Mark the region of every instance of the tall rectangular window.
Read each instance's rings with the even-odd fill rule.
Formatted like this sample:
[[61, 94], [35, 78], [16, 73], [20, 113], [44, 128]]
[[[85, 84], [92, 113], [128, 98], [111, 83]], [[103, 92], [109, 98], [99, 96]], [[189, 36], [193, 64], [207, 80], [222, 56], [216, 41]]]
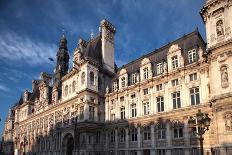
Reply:
[[174, 55], [171, 59], [172, 63], [172, 68], [174, 69], [178, 67], [178, 58], [176, 54], [175, 57]]
[[150, 106], [149, 102], [145, 102], [143, 105], [144, 113], [144, 115], [149, 115], [150, 111]]
[[156, 91], [158, 91], [162, 90], [162, 84], [158, 84], [157, 86], [156, 84]]
[[195, 88], [190, 88], [190, 95], [191, 105], [195, 105], [200, 104], [200, 100], [199, 89], [198, 87], [193, 87]]
[[194, 73], [189, 75], [189, 79], [190, 81], [194, 81], [197, 80], [197, 73]]
[[110, 137], [111, 143], [115, 143], [115, 130], [111, 130], [110, 135]]
[[164, 73], [163, 72], [163, 63], [158, 63], [157, 66], [157, 75]]
[[136, 117], [137, 115], [136, 104], [134, 103], [132, 104], [131, 105], [131, 117]]
[[181, 107], [181, 102], [180, 95], [180, 91], [172, 93], [172, 99], [173, 105], [173, 109], [176, 109]]
[[197, 58], [196, 51], [195, 49], [188, 51], [188, 57], [189, 63], [191, 63], [196, 62]]
[[125, 107], [124, 106], [120, 108], [121, 118], [122, 120], [125, 119]]
[[151, 127], [149, 126], [145, 126], [143, 129], [143, 139], [146, 140], [151, 140]]
[[84, 106], [81, 106], [80, 109], [80, 120], [84, 119]]
[[157, 138], [160, 139], [166, 139], [166, 128], [164, 123], [162, 122], [160, 122], [157, 127], [157, 135], [158, 133]]
[[135, 73], [133, 74], [132, 75], [132, 84], [135, 84], [137, 80], [136, 79], [136, 73]]
[[94, 120], [94, 115], [95, 111], [93, 106], [89, 106], [89, 120]]
[[176, 148], [172, 150], [172, 155], [184, 155], [184, 153], [183, 149], [178, 149], [180, 148], [176, 149]]
[[143, 69], [144, 77], [144, 79], [148, 79], [149, 72], [148, 71], [148, 67], [147, 67]]
[[157, 155], [165, 155], [165, 149], [157, 149]]
[[132, 128], [131, 133], [131, 141], [137, 141], [137, 128], [133, 127], [135, 128]]
[[118, 87], [118, 84], [116, 80], [113, 84], [113, 90], [116, 91]]
[[163, 96], [160, 96], [156, 98], [157, 104], [157, 111], [160, 112], [164, 111], [164, 100]]
[[114, 121], [115, 119], [115, 114], [111, 114], [111, 120]]
[[121, 84], [122, 88], [125, 87], [125, 77], [122, 77], [121, 80]]
[[146, 95], [149, 93], [148, 88], [144, 89], [143, 90], [143, 94]]

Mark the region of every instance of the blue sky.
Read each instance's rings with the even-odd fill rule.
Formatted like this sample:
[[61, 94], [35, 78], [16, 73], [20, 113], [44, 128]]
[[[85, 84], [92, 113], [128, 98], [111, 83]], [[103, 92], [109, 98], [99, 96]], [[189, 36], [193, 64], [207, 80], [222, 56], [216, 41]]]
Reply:
[[25, 89], [31, 90], [31, 79], [38, 79], [41, 71], [45, 71], [52, 73], [54, 66], [47, 58], [51, 57], [55, 58], [58, 43], [63, 29], [67, 37], [70, 56], [72, 58], [73, 52], [80, 37], [89, 40], [91, 32], [97, 34], [100, 21], [105, 18], [109, 20], [116, 27], [115, 54], [116, 62], [118, 66], [122, 65], [170, 42], [188, 33], [194, 31], [197, 26], [204, 39], [205, 33], [204, 25], [200, 16], [199, 12], [204, 3], [204, 0], [110, 0], [48, 0], [44, 1], [40, 0], [16, 0], [12, 1], [6, 0], [0, 0], [0, 94], [0, 117], [2, 120], [0, 123], [0, 134], [2, 131], [4, 122], [9, 108], [18, 100]]

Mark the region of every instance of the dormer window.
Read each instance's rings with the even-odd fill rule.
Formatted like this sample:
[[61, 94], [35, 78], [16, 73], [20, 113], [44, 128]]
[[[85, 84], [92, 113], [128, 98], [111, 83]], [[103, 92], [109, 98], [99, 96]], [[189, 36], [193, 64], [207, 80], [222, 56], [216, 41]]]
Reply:
[[121, 80], [121, 86], [122, 88], [125, 87], [126, 83], [125, 82], [125, 77], [122, 77]]
[[143, 69], [144, 77], [144, 79], [148, 79], [148, 75], [149, 75], [148, 71], [148, 67], [147, 67]]
[[192, 63], [197, 61], [196, 50], [194, 49], [189, 51], [188, 50], [188, 55], [189, 63]]
[[164, 73], [163, 72], [163, 63], [158, 63], [157, 66], [157, 75]]
[[114, 82], [113, 83], [113, 90], [116, 91], [118, 86], [117, 83], [117, 81], [116, 81]]
[[94, 79], [94, 73], [92, 72], [90, 72], [90, 85], [94, 85], [95, 84]]
[[172, 62], [172, 68], [174, 69], [178, 67], [178, 58], [176, 54], [175, 56], [174, 56], [171, 58]]
[[131, 80], [132, 84], [134, 84], [136, 83], [136, 73], [135, 73], [133, 74], [132, 75], [132, 82]]

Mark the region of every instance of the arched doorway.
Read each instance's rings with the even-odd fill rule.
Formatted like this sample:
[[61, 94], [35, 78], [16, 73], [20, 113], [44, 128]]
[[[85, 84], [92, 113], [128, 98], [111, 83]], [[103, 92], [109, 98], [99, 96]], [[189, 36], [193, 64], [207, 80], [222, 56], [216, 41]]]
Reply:
[[73, 136], [69, 133], [64, 136], [62, 144], [63, 152], [65, 155], [72, 155], [73, 154], [74, 146], [74, 140]]

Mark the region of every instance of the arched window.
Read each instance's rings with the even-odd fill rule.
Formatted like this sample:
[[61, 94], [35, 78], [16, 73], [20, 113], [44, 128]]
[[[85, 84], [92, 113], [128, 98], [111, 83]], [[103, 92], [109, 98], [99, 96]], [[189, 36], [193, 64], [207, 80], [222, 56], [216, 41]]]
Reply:
[[82, 72], [81, 79], [81, 84], [84, 84], [85, 82], [85, 72]]
[[125, 129], [121, 129], [119, 135], [120, 133], [120, 142], [125, 142], [126, 138], [126, 134]]
[[94, 85], [95, 81], [94, 83], [94, 73], [92, 72], [90, 72], [90, 85]]
[[144, 126], [143, 129], [143, 139], [146, 140], [151, 140], [151, 127], [149, 126]]
[[68, 94], [68, 85], [66, 85], [65, 88], [64, 96], [67, 96]]
[[173, 134], [174, 138], [182, 138], [183, 136], [183, 127], [184, 127], [183, 123], [182, 123], [179, 121], [174, 121], [173, 124]]
[[111, 143], [115, 143], [115, 130], [113, 128], [110, 133], [110, 137]]
[[131, 130], [131, 141], [137, 141], [137, 128], [135, 127], [134, 126]]
[[76, 89], [75, 90], [76, 85], [76, 81], [73, 81], [72, 85], [72, 89], [74, 93]]
[[165, 123], [161, 122], [157, 124], [157, 138], [160, 139], [166, 139], [166, 128]]

